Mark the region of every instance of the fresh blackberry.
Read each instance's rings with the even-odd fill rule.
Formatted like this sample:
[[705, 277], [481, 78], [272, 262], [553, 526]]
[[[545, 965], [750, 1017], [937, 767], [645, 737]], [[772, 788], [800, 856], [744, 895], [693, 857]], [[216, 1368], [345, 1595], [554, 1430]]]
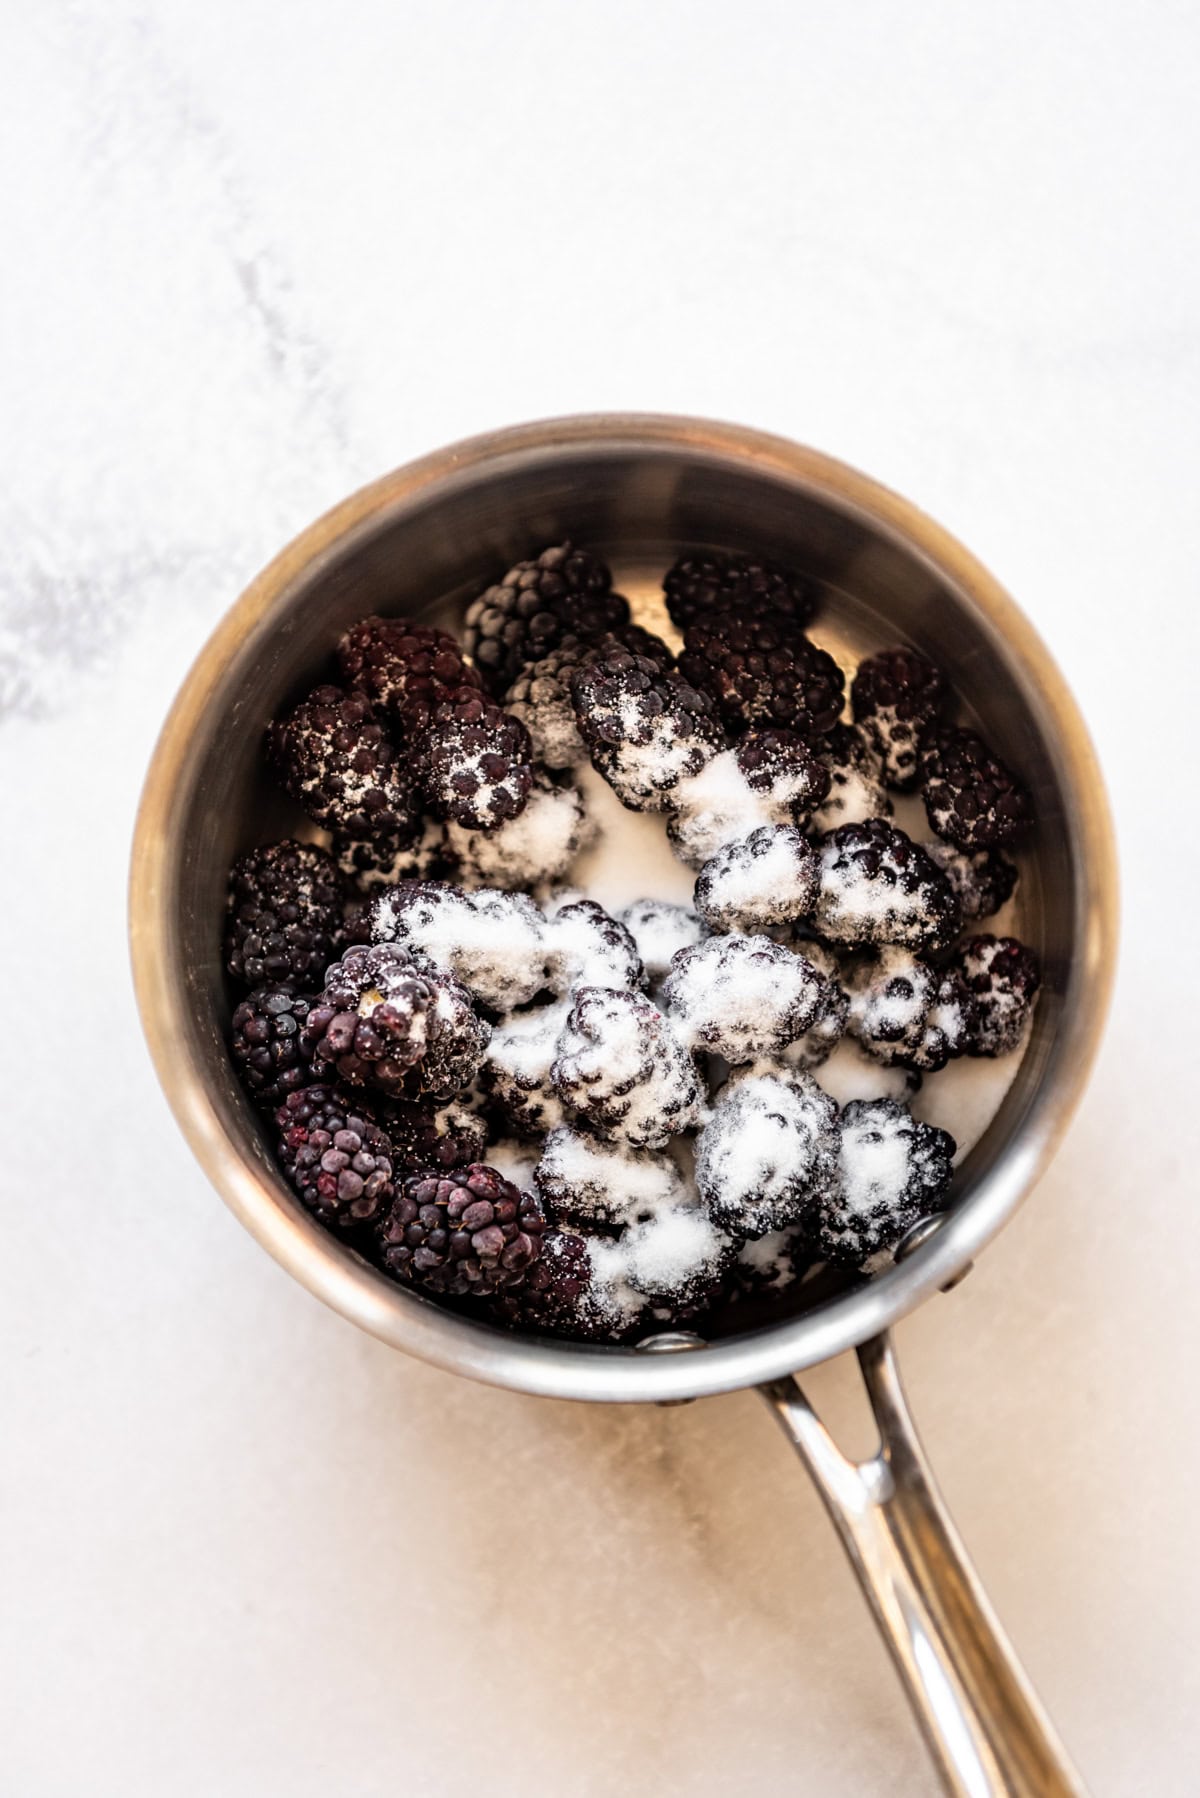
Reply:
[[981, 934], [962, 942], [949, 962], [949, 973], [960, 976], [970, 996], [971, 1007], [966, 1032], [966, 1054], [973, 1056], [996, 1057], [1010, 1052], [1020, 1046], [1040, 983], [1040, 970], [1034, 953], [1015, 938]]
[[558, 1042], [550, 1076], [561, 1099], [597, 1134], [639, 1148], [662, 1148], [671, 1137], [698, 1124], [703, 1113], [703, 1098], [694, 1059], [676, 1037], [666, 1016], [644, 995], [593, 987], [578, 988]]
[[623, 1230], [617, 1243], [592, 1255], [594, 1285], [602, 1285], [610, 1265], [622, 1284], [644, 1300], [655, 1324], [678, 1327], [710, 1309], [724, 1294], [725, 1278], [735, 1258], [738, 1246], [699, 1205], [686, 1203], [650, 1209]]
[[628, 601], [611, 590], [611, 572], [604, 563], [569, 542], [544, 550], [538, 557], [518, 563], [470, 605], [465, 616], [465, 644], [490, 692], [499, 695], [505, 693], [524, 666], [542, 659], [568, 636], [595, 639], [630, 623]]
[[287, 840], [250, 851], [235, 864], [230, 874], [225, 942], [225, 964], [231, 976], [251, 987], [286, 984], [299, 988], [318, 986], [334, 952], [341, 921], [344, 885], [337, 866], [327, 852], [313, 845]]
[[675, 562], [663, 580], [668, 614], [681, 633], [696, 621], [734, 612], [760, 614], [781, 620], [797, 630], [805, 625], [816, 610], [817, 588], [814, 582], [767, 561], [742, 555], [709, 552], [688, 554]]
[[268, 754], [286, 790], [316, 823], [358, 838], [418, 831], [420, 806], [410, 778], [366, 698], [323, 684], [283, 718], [272, 723], [268, 732]]
[[629, 932], [648, 981], [656, 983], [665, 977], [672, 959], [678, 950], [695, 945], [707, 932], [698, 914], [689, 907], [658, 899], [642, 899], [632, 903], [619, 914], [619, 920]]
[[694, 904], [702, 919], [715, 931], [739, 931], [748, 933], [810, 913], [818, 891], [819, 856], [801, 831], [791, 826], [768, 825], [755, 829], [746, 836], [726, 845], [703, 866], [695, 885]]
[[359, 944], [365, 945], [371, 942], [369, 902], [362, 896], [355, 895], [348, 898], [343, 908], [342, 920], [337, 939], [337, 952], [339, 957], [346, 947]]
[[570, 1007], [565, 1003], [553, 1003], [515, 1012], [501, 1019], [494, 1027], [481, 1073], [481, 1084], [509, 1130], [518, 1137], [534, 1137], [553, 1129], [563, 1120], [563, 1106], [551, 1080], [551, 1069]]
[[503, 1290], [519, 1287], [539, 1255], [546, 1223], [534, 1194], [524, 1193], [487, 1164], [473, 1164], [464, 1168], [420, 1171], [407, 1178], [378, 1224], [377, 1243], [381, 1266], [398, 1280], [439, 1296], [487, 1298]]
[[769, 617], [735, 612], [695, 621], [685, 632], [685, 648], [679, 659], [679, 672], [697, 687], [712, 694], [723, 716], [735, 731], [757, 726], [790, 729], [810, 743], [825, 734], [836, 722], [843, 708], [844, 676], [834, 659], [789, 625]]
[[1013, 895], [1018, 881], [1018, 868], [997, 850], [966, 852], [939, 840], [931, 840], [920, 845], [946, 875], [958, 900], [964, 923], [971, 923], [992, 915], [1003, 907]]
[[739, 738], [734, 751], [737, 765], [757, 802], [769, 808], [772, 822], [803, 822], [828, 793], [830, 781], [829, 769], [796, 731], [777, 729], [752, 729]]
[[372, 1223], [395, 1198], [393, 1151], [389, 1137], [359, 1094], [323, 1083], [289, 1094], [276, 1114], [279, 1165], [302, 1203], [326, 1225], [343, 1231]]
[[816, 1243], [821, 1259], [855, 1268], [897, 1243], [926, 1214], [943, 1209], [957, 1145], [947, 1131], [914, 1120], [905, 1107], [892, 1099], [852, 1100], [841, 1115], [838, 1178], [835, 1188], [822, 1203], [816, 1227]]
[[901, 1066], [922, 1072], [935, 1072], [966, 1051], [974, 1008], [964, 978], [955, 970], [939, 971], [901, 947], [887, 946], [853, 970], [850, 982], [849, 1030], [869, 1056], [886, 1066]]
[[586, 807], [583, 792], [568, 779], [554, 777], [536, 767], [528, 800], [520, 815], [487, 831], [469, 830], [454, 822], [445, 825], [445, 852], [456, 879], [465, 886], [517, 891], [561, 878], [584, 848], [594, 840], [597, 828]]
[[695, 1177], [701, 1199], [716, 1224], [735, 1238], [755, 1238], [796, 1224], [812, 1213], [836, 1182], [839, 1144], [836, 1103], [809, 1075], [797, 1069], [784, 1071], [766, 1063], [742, 1071], [722, 1091], [710, 1117], [696, 1141]]
[[564, 638], [555, 650], [521, 670], [503, 697], [504, 708], [523, 723], [529, 731], [535, 758], [550, 770], [570, 769], [588, 760], [588, 752], [578, 729], [570, 688], [570, 675], [586, 662], [622, 648], [671, 669], [675, 658], [664, 642], [639, 626], [628, 624], [593, 641], [574, 636]]
[[737, 1303], [763, 1298], [773, 1298], [786, 1292], [798, 1282], [813, 1264], [813, 1248], [809, 1230], [802, 1224], [771, 1232], [743, 1244], [732, 1267], [732, 1300]]
[[285, 988], [263, 987], [250, 994], [234, 1011], [231, 1026], [231, 1054], [243, 1083], [256, 1102], [278, 1106], [289, 1093], [315, 1081], [310, 1053], [305, 1047], [302, 1034], [312, 1001]]
[[335, 833], [331, 848], [340, 870], [364, 894], [382, 886], [391, 886], [403, 880], [438, 880], [445, 876], [449, 868], [445, 826], [428, 820], [415, 837], [408, 829], [371, 838], [357, 838]]
[[500, 1013], [529, 1002], [547, 985], [545, 924], [541, 912], [526, 895], [481, 891], [466, 892], [450, 884], [411, 880], [381, 892], [371, 902], [372, 931], [375, 942], [399, 942], [426, 966], [450, 970], [481, 1003]]
[[325, 989], [310, 1011], [304, 1034], [318, 1068], [325, 1063], [350, 1085], [371, 1084], [392, 1095], [426, 1093], [448, 1097], [466, 1085], [480, 1067], [490, 1028], [475, 1015], [466, 991], [451, 974], [424, 967], [398, 945], [379, 944], [369, 947], [353, 945], [327, 973]]
[[734, 746], [713, 756], [698, 774], [681, 780], [671, 797], [672, 814], [668, 821], [668, 836], [677, 857], [698, 870], [730, 843], [744, 837], [758, 827], [803, 825], [811, 808], [824, 795], [829, 774], [790, 731], [748, 731]]
[[652, 659], [616, 649], [576, 669], [569, 681], [579, 729], [594, 764], [629, 810], [642, 811], [669, 810], [672, 793], [682, 779], [694, 775], [724, 746], [724, 733], [710, 696], [693, 688], [673, 670], [664, 670]]
[[823, 1010], [828, 984], [810, 962], [764, 936], [717, 935], [676, 953], [659, 995], [685, 1043], [695, 1050], [719, 1055], [735, 1065], [780, 1053], [814, 1024]]
[[532, 787], [531, 746], [526, 727], [472, 687], [460, 687], [433, 709], [423, 733], [416, 742], [414, 756], [416, 778], [431, 812], [440, 819], [450, 820], [470, 830], [488, 830], [518, 816], [526, 804]]
[[356, 623], [340, 638], [337, 653], [342, 679], [350, 690], [364, 694], [376, 709], [406, 733], [415, 736], [425, 727], [436, 705], [461, 687], [481, 687], [480, 674], [466, 662], [456, 638], [443, 630], [414, 623], [411, 619], [371, 616]]
[[923, 799], [933, 833], [966, 850], [1010, 846], [1026, 834], [1033, 820], [1032, 795], [1018, 776], [993, 755], [977, 732], [950, 725], [934, 726], [922, 740], [921, 777], [924, 784]]
[[639, 1151], [599, 1140], [563, 1124], [549, 1131], [535, 1173], [535, 1184], [552, 1217], [590, 1225], [613, 1225], [633, 1221], [640, 1215], [685, 1203], [686, 1189], [680, 1169], [669, 1153]]
[[488, 1142], [488, 1123], [480, 1113], [455, 1102], [437, 1108], [429, 1102], [384, 1098], [381, 1103], [381, 1114], [391, 1140], [396, 1167], [404, 1176], [420, 1170], [451, 1170], [481, 1162], [486, 1154]]
[[920, 652], [902, 646], [881, 651], [861, 661], [851, 687], [853, 714], [881, 758], [886, 785], [901, 791], [912, 791], [920, 781], [919, 750], [922, 735], [943, 708], [949, 693], [941, 670]]
[[812, 814], [811, 825], [815, 831], [826, 832], [844, 825], [892, 815], [893, 803], [884, 783], [882, 761], [861, 726], [838, 723], [817, 745], [829, 778], [828, 794]]
[[548, 978], [553, 989], [563, 996], [584, 985], [624, 990], [642, 989], [646, 980], [632, 932], [595, 901], [581, 898], [558, 907], [547, 921]]
[[933, 950], [950, 943], [959, 930], [960, 916], [950, 883], [927, 855], [902, 832], [880, 818], [842, 826], [826, 835], [820, 843], [820, 889], [813, 917], [815, 928], [834, 943], [859, 944], [897, 943], [910, 948]]
[[516, 1289], [501, 1290], [493, 1304], [497, 1320], [511, 1327], [584, 1340], [605, 1340], [606, 1333], [603, 1320], [590, 1310], [588, 1302], [592, 1278], [587, 1239], [577, 1232], [550, 1226], [543, 1231], [541, 1253], [528, 1269], [524, 1282]]

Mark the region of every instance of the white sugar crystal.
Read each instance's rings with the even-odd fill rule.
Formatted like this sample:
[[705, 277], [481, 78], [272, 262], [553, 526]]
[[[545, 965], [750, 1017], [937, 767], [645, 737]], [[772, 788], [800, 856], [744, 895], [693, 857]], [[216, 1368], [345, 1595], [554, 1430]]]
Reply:
[[534, 1174], [539, 1157], [539, 1150], [536, 1144], [519, 1142], [515, 1139], [503, 1139], [487, 1148], [485, 1162], [523, 1191], [531, 1191], [534, 1186]]
[[766, 796], [753, 791], [740, 768], [733, 748], [715, 755], [699, 773], [680, 782], [672, 799], [677, 815], [672, 824], [672, 835], [678, 855], [691, 866], [699, 868], [727, 844], [762, 824], [792, 822], [789, 812], [782, 817]]
[[614, 915], [631, 902], [646, 895], [690, 905], [694, 878], [672, 852], [661, 814], [628, 812], [603, 777], [589, 764], [579, 770], [578, 778], [590, 813], [600, 829], [599, 839], [579, 856], [572, 869], [573, 879], [584, 892]]

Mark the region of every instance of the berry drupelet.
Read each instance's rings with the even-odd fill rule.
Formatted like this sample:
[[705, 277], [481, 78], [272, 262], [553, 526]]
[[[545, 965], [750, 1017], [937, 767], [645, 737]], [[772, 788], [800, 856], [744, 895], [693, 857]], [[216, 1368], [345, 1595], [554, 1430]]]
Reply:
[[419, 804], [409, 776], [366, 697], [329, 685], [318, 687], [290, 713], [270, 726], [267, 751], [285, 788], [317, 823], [352, 837], [417, 834], [420, 822]]
[[398, 1280], [440, 1296], [485, 1298], [522, 1285], [539, 1255], [546, 1222], [534, 1194], [522, 1192], [495, 1169], [483, 1164], [472, 1164], [462, 1169], [421, 1171], [407, 1178], [378, 1225], [377, 1246], [382, 1267]]
[[901, 791], [911, 791], [920, 780], [919, 749], [922, 735], [943, 708], [947, 698], [947, 685], [940, 669], [922, 654], [904, 646], [881, 651], [863, 660], [850, 687], [854, 715], [881, 758], [884, 778], [888, 786]]
[[611, 591], [612, 573], [600, 559], [565, 542], [515, 566], [468, 607], [465, 620], [465, 645], [490, 692], [500, 695], [506, 692], [523, 667], [540, 660], [569, 636], [593, 640], [630, 623], [628, 601]]
[[676, 561], [663, 581], [668, 614], [681, 632], [698, 620], [716, 617], [735, 611], [776, 618], [800, 630], [814, 614], [817, 594], [816, 584], [773, 563], [748, 556], [711, 552], [689, 554]]
[[395, 1198], [393, 1154], [390, 1138], [360, 1094], [335, 1086], [320, 1084], [289, 1094], [276, 1113], [279, 1165], [300, 1200], [322, 1223], [341, 1231], [372, 1223]]
[[983, 739], [973, 730], [948, 725], [931, 727], [922, 741], [921, 772], [925, 808], [933, 833], [966, 851], [1007, 846], [1021, 840], [1032, 824], [1033, 810], [1030, 792], [1017, 775], [991, 753]]
[[235, 864], [230, 874], [224, 961], [231, 976], [250, 987], [285, 984], [310, 990], [319, 985], [334, 953], [342, 921], [344, 881], [332, 857], [317, 846], [287, 840], [250, 851]]
[[736, 731], [755, 726], [790, 729], [809, 743], [825, 734], [837, 721], [843, 706], [844, 677], [836, 662], [787, 622], [751, 613], [734, 612], [697, 620], [685, 631], [685, 648], [678, 661], [681, 674], [699, 688], [712, 694], [724, 719]]

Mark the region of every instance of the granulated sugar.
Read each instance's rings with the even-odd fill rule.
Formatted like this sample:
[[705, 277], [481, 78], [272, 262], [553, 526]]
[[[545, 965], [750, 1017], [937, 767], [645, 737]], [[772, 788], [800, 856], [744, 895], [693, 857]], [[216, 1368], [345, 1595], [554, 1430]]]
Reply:
[[638, 898], [655, 897], [690, 906], [695, 877], [675, 856], [668, 841], [662, 815], [627, 811], [608, 784], [589, 764], [579, 770], [579, 780], [590, 813], [600, 832], [597, 842], [577, 859], [572, 869], [572, 880], [614, 915]]
[[682, 1204], [686, 1197], [684, 1178], [671, 1155], [635, 1151], [622, 1145], [602, 1142], [564, 1125], [548, 1133], [537, 1172], [538, 1190], [570, 1216], [598, 1222], [630, 1221]]

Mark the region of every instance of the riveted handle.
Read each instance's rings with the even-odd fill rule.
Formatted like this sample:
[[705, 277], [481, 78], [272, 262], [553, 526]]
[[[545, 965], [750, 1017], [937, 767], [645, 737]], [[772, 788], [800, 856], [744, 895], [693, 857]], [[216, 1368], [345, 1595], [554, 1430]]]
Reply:
[[857, 1351], [863, 1378], [881, 1436], [874, 1457], [857, 1465], [842, 1454], [792, 1377], [759, 1388], [814, 1479], [861, 1583], [947, 1791], [964, 1798], [1086, 1798], [1085, 1790], [992, 1610], [936, 1486], [907, 1405], [891, 1340], [885, 1333]]

